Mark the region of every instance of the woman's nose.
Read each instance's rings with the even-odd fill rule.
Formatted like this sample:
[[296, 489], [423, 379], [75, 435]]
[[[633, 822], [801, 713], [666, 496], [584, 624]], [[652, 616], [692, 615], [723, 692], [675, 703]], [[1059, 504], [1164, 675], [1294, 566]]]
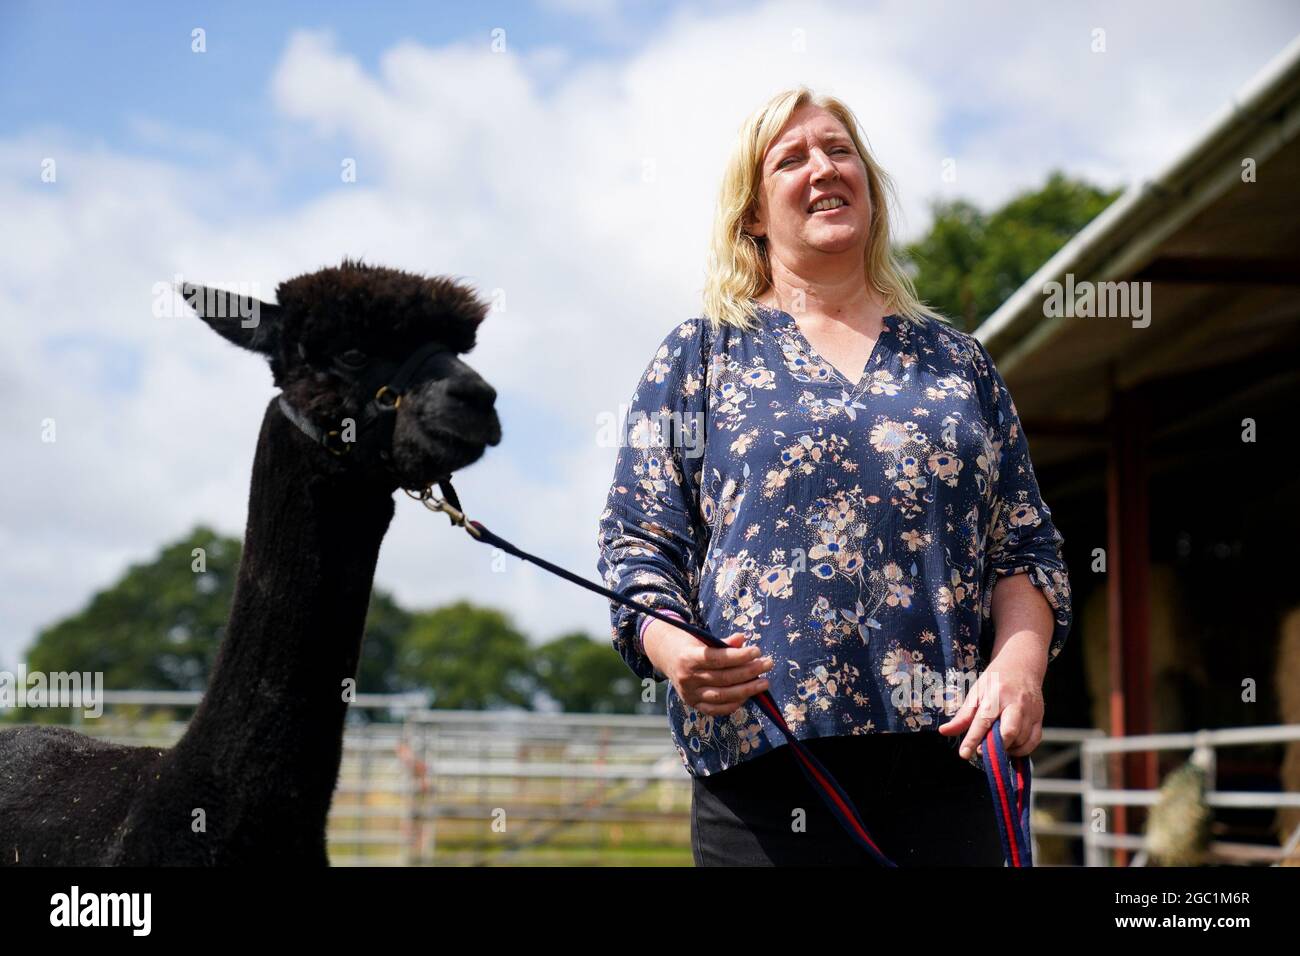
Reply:
[[813, 179], [832, 178], [839, 174], [834, 164], [825, 153], [820, 150], [814, 150], [811, 155], [813, 164]]

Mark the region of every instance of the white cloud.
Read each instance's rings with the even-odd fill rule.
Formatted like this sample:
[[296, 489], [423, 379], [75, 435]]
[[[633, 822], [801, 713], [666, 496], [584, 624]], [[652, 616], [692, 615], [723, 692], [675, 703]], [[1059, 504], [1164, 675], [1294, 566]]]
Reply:
[[[309, 31], [292, 35], [267, 86], [279, 118], [271, 159], [213, 130], [213, 141], [234, 150], [227, 165], [197, 170], [109, 150], [52, 125], [0, 140], [0, 202], [12, 227], [0, 232], [0, 306], [7, 347], [0, 356], [1, 434], [9, 477], [0, 534], [0, 662], [13, 664], [38, 627], [81, 607], [92, 592], [199, 521], [242, 534], [251, 463], [262, 410], [273, 393], [265, 364], [220, 340], [192, 316], [164, 321], [150, 316], [150, 289], [179, 271], [196, 281], [260, 281], [268, 299], [279, 281], [351, 256], [417, 271], [462, 276], [485, 293], [504, 292], [507, 309], [491, 316], [469, 361], [497, 386], [503, 405], [554, 423], [554, 434], [533, 434], [505, 417], [505, 441], [456, 481], [470, 514], [519, 546], [594, 579], [596, 526], [617, 452], [595, 446], [597, 413], [618, 411], [663, 334], [697, 309], [707, 235], [723, 159], [745, 114], [778, 88], [800, 82], [841, 95], [856, 110], [879, 157], [896, 178], [910, 234], [925, 228], [928, 199], [949, 192], [938, 177], [942, 158], [959, 157], [959, 193], [987, 205], [1038, 182], [1052, 165], [1128, 180], [1165, 162], [1285, 40], [1281, 8], [1259, 7], [1255, 18], [1208, 5], [1187, 16], [1184, 4], [1102, 5], [1042, 15], [1036, 6], [888, 3], [873, 7], [775, 4], [705, 16], [677, 15], [620, 63], [573, 62], [563, 50], [498, 54], [484, 40], [431, 48], [397, 42], [368, 73], [337, 37]], [[465, 597], [505, 607], [537, 639], [577, 627], [604, 636], [609, 622], [604, 600], [512, 558], [495, 574], [491, 551], [399, 494], [397, 515], [381, 556], [376, 581], [413, 606]], [[288, 209], [259, 211], [255, 202], [276, 197], [286, 154], [313, 146], [330, 168], [354, 156], [360, 176]], [[108, 340], [137, 355], [141, 377], [135, 390], [106, 392], [95, 343]], [[165, 145], [181, 132], [139, 117], [132, 127], [146, 143]], [[557, 445], [563, 473], [551, 482], [538, 478], [537, 450]], [[946, 125], [955, 111], [977, 123], [957, 149]], [[49, 155], [59, 160], [59, 185], [38, 184], [39, 161]], [[87, 337], [88, 347], [47, 351], [49, 336]], [[1107, 54], [1085, 52], [1094, 25], [1108, 29]], [[58, 443], [40, 442], [40, 422], [56, 419]], [[226, 196], [240, 197], [240, 216], [219, 215]]]

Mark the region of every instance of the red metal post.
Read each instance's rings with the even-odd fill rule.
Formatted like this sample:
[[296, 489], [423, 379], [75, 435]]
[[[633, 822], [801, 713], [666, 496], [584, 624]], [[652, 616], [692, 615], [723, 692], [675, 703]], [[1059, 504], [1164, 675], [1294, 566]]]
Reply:
[[[1149, 492], [1147, 449], [1150, 433], [1149, 404], [1140, 390], [1111, 390], [1107, 517], [1108, 522], [1107, 571], [1111, 733], [1128, 736], [1152, 733], [1153, 686], [1151, 676], [1149, 578], [1150, 551]], [[1153, 788], [1158, 781], [1155, 752], [1124, 755], [1110, 765], [1115, 787]], [[1129, 833], [1130, 816], [1126, 807], [1115, 807], [1112, 832]], [[1118, 851], [1119, 866], [1128, 863], [1128, 852]]]

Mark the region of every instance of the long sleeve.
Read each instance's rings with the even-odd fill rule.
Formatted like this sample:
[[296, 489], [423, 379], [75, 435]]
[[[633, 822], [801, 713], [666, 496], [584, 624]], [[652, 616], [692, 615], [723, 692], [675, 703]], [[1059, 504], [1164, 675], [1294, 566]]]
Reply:
[[[644, 372], [633, 395], [605, 509], [599, 519], [597, 570], [606, 586], [643, 605], [677, 613], [686, 621], [693, 621], [702, 549], [707, 531], [699, 512], [698, 475], [703, 459], [707, 401], [702, 340], [706, 318], [683, 321], [666, 336]], [[614, 647], [637, 677], [664, 679], [645, 654], [640, 639], [640, 624], [648, 617], [611, 600], [612, 639]]]
[[1064, 538], [1055, 525], [1049, 507], [1042, 500], [1029, 453], [1029, 446], [1009, 391], [983, 344], [973, 339], [978, 348], [977, 362], [985, 366], [981, 373], [990, 394], [988, 420], [993, 427], [992, 442], [999, 461], [993, 483], [994, 492], [986, 538], [986, 565], [981, 612], [986, 623], [990, 620], [993, 588], [998, 578], [1026, 572], [1052, 608], [1054, 623], [1048, 654], [1049, 663], [1059, 655], [1069, 633], [1073, 618], [1071, 587], [1062, 552]]

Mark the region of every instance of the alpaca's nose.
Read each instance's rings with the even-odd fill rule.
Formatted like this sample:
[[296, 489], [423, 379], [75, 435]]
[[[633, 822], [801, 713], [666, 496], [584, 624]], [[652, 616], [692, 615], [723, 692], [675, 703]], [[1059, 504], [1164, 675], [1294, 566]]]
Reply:
[[486, 381], [478, 377], [459, 377], [448, 382], [446, 389], [448, 395], [456, 398], [469, 405], [485, 408], [490, 408], [494, 405], [497, 393]]

